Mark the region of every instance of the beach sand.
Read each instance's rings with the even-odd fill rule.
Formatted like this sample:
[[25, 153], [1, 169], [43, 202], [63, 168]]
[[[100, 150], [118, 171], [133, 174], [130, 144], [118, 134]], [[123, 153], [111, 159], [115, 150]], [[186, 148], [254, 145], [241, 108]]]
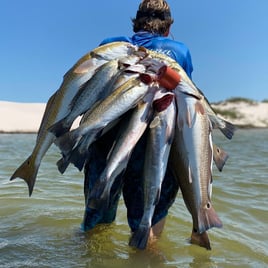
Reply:
[[0, 132], [37, 132], [40, 125], [43, 114], [45, 110], [45, 103], [21, 103], [4, 101], [0, 101]]
[[[34, 133], [38, 131], [45, 109], [46, 103], [21, 103], [4, 101], [0, 101], [0, 132], [9, 133]], [[237, 115], [237, 118], [228, 118], [228, 116], [224, 117], [226, 119], [238, 126], [264, 127], [268, 127], [268, 103], [264, 102], [258, 102], [250, 104], [246, 102], [238, 102], [234, 103], [230, 102], [222, 102], [216, 105], [216, 104], [211, 106], [220, 110], [235, 111]], [[77, 121], [74, 125], [74, 128], [78, 123]]]

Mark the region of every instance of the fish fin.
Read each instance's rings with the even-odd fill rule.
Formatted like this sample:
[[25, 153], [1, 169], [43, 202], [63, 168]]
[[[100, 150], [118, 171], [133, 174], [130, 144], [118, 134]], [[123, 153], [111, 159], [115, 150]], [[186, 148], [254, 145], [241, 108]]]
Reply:
[[11, 177], [10, 180], [14, 180], [16, 178], [20, 178], [22, 179], [27, 183], [29, 191], [29, 196], [31, 196], [34, 186], [36, 179], [37, 174], [39, 166], [40, 165], [36, 166], [35, 164], [35, 160], [31, 154], [20, 166], [19, 166]]
[[79, 134], [79, 129], [75, 129], [71, 131], [64, 134], [56, 139], [54, 142], [59, 148], [64, 156], [66, 155], [70, 155], [70, 153], [73, 149], [81, 137]]
[[191, 236], [190, 241], [192, 244], [199, 245], [201, 247], [203, 247], [207, 249], [207, 250], [211, 250], [210, 241], [208, 235], [206, 231], [202, 233], [199, 233], [195, 230], [193, 230]]
[[61, 159], [57, 161], [57, 166], [60, 173], [63, 174], [67, 168], [70, 162], [65, 158], [67, 157], [62, 157]]
[[198, 232], [201, 233], [202, 233], [207, 230], [214, 227], [220, 228], [223, 226], [222, 223], [212, 205], [209, 201], [205, 208], [202, 208], [200, 209], [198, 219], [199, 217], [199, 228]]
[[222, 149], [214, 144], [213, 145], [213, 159], [216, 166], [220, 172], [221, 172], [226, 162], [229, 157], [229, 155]]
[[142, 226], [143, 227], [139, 227], [139, 229], [134, 232], [131, 237], [129, 242], [129, 246], [134, 247], [140, 249], [144, 249], [146, 248], [150, 233], [150, 229], [147, 225], [146, 227]]
[[53, 136], [59, 137], [61, 136], [70, 130], [71, 126], [72, 125], [66, 122], [66, 117], [62, 119], [52, 125], [48, 128], [48, 131], [52, 133], [53, 134], [55, 135]]

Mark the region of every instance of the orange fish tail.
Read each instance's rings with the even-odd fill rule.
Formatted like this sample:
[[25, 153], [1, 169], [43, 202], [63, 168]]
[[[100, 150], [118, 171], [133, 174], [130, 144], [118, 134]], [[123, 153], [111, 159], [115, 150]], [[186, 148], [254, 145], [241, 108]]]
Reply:
[[207, 250], [211, 250], [210, 242], [207, 232], [199, 233], [195, 230], [193, 230], [191, 236], [190, 242], [193, 244], [198, 245], [198, 246], [206, 248]]
[[209, 204], [205, 207], [207, 208], [201, 208], [199, 214], [199, 229], [198, 231], [200, 234], [211, 228], [215, 227], [220, 228], [223, 226], [222, 223], [213, 207], [212, 207], [211, 203], [207, 203]]

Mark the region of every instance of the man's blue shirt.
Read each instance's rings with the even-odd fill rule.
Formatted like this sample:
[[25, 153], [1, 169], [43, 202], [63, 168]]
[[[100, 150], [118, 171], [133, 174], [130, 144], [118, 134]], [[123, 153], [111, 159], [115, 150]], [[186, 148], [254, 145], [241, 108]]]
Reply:
[[185, 71], [190, 78], [193, 70], [192, 62], [191, 57], [189, 50], [186, 45], [180, 42], [169, 39], [169, 38], [154, 34], [147, 32], [138, 32], [131, 37], [121, 36], [108, 38], [103, 40], [100, 45], [102, 45], [113, 42], [119, 41], [123, 41], [131, 43], [138, 46], [142, 46], [149, 49], [165, 54], [177, 61]]
[[[124, 179], [124, 185], [123, 190], [124, 200], [127, 207], [127, 216], [129, 225], [132, 231], [136, 231], [142, 218], [143, 208], [143, 193], [142, 189], [144, 154], [144, 149], [146, 141], [146, 136], [140, 139], [139, 143], [134, 149]], [[130, 42], [134, 45], [141, 46], [168, 55], [180, 64], [190, 78], [193, 70], [191, 58], [189, 50], [183, 43], [172, 40], [168, 38], [146, 32], [139, 32], [130, 37], [123, 36], [108, 38], [102, 41], [100, 45], [118, 41]], [[90, 158], [85, 168], [85, 189], [91, 189], [92, 185], [99, 176], [103, 166], [106, 162], [106, 158], [110, 148], [110, 142], [114, 140], [116, 132], [112, 129], [102, 140], [98, 140], [91, 150]], [[96, 224], [103, 223], [110, 223], [115, 219], [118, 203], [121, 192], [118, 192], [118, 187], [123, 187], [116, 182], [111, 191], [111, 196], [113, 196], [109, 209], [103, 211], [99, 211], [86, 206], [84, 221], [82, 226], [85, 231], [92, 229]], [[173, 203], [179, 187], [176, 180], [171, 173], [167, 170], [163, 183], [159, 202], [156, 207], [152, 221], [153, 226], [168, 214], [168, 210]]]

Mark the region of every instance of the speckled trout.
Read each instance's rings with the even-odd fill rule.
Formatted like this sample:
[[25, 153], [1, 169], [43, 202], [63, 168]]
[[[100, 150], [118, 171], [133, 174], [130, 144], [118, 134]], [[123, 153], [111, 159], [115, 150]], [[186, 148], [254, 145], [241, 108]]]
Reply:
[[108, 157], [106, 166], [93, 188], [90, 196], [91, 200], [91, 207], [93, 208], [100, 209], [108, 207], [110, 196], [110, 192], [113, 184], [118, 175], [122, 173], [126, 168], [132, 152], [135, 146], [144, 132], [147, 127], [149, 122], [151, 119], [153, 110], [152, 109], [153, 92], [152, 92], [142, 100], [138, 104], [131, 113], [131, 115], [124, 119], [124, 125], [120, 128], [118, 137], [117, 137]]
[[76, 166], [82, 168], [85, 160], [89, 146], [97, 137], [104, 127], [113, 121], [117, 119], [126, 112], [137, 105], [137, 104], [145, 95], [148, 91], [149, 86], [141, 81], [134, 73], [133, 77], [116, 89], [111, 94], [92, 109], [88, 116], [79, 127], [68, 132], [56, 139], [55, 143], [60, 149], [64, 158], [68, 160]]
[[30, 156], [19, 166], [11, 177], [12, 180], [18, 177], [23, 179], [27, 183], [29, 190], [29, 195], [33, 194], [32, 193], [39, 167], [42, 159], [51, 145], [54, 141], [55, 137], [53, 133], [48, 132], [48, 128], [66, 116], [70, 112], [71, 106], [70, 104], [82, 85], [88, 81], [93, 75], [98, 67], [99, 67], [105, 63], [116, 58], [125, 57], [133, 53], [137, 48], [125, 42], [117, 42], [109, 44], [97, 48], [88, 53], [79, 60], [64, 76], [63, 81], [59, 89], [52, 95], [48, 101], [39, 129], [36, 141], [36, 143]]

